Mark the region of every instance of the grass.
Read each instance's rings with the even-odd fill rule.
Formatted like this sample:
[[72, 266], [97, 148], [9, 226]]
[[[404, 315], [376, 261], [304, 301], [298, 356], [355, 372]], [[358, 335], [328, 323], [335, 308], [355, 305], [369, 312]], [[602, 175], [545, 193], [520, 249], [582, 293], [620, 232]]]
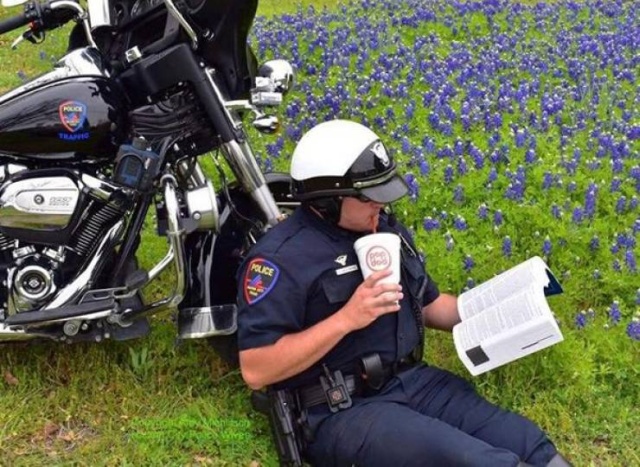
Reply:
[[[629, 294], [638, 287], [637, 274], [606, 274], [596, 286], [591, 277], [593, 269], [611, 261], [608, 245], [594, 254], [586, 246], [595, 232], [604, 242], [625, 229], [629, 217], [612, 215], [608, 207], [616, 201], [614, 195], [601, 189], [598, 207], [603, 217], [580, 229], [565, 220], [551, 221], [547, 210], [553, 202], [579, 203], [582, 192], [570, 193], [559, 187], [534, 193], [537, 199], [513, 209], [498, 195], [506, 186], [504, 176], [496, 182], [493, 193], [509, 220], [497, 230], [491, 223], [473, 222], [479, 202], [485, 195], [486, 168], [461, 179], [469, 201], [461, 204], [451, 201], [452, 188], [441, 182], [448, 160], [430, 159], [432, 174], [421, 183], [422, 195], [417, 203], [403, 202], [398, 209], [417, 232], [418, 245], [426, 251], [430, 269], [444, 290], [460, 291], [471, 274], [477, 282], [539, 250], [546, 234], [556, 241], [549, 259], [552, 269], [560, 274], [566, 293], [553, 299], [566, 339], [563, 343], [473, 380], [479, 391], [493, 401], [531, 417], [548, 431], [559, 447], [576, 465], [613, 466], [640, 465], [637, 442], [640, 437], [640, 414], [636, 408], [640, 395], [640, 348], [624, 334], [623, 326], [611, 326], [605, 308], [621, 296], [626, 320], [635, 312]], [[66, 346], [52, 343], [3, 345], [0, 349], [0, 394], [4, 409], [0, 413], [0, 463], [8, 465], [276, 465], [276, 459], [265, 418], [251, 411], [247, 391], [237, 370], [228, 367], [201, 341], [177, 343], [169, 313], [152, 318], [151, 336], [136, 341]], [[23, 43], [17, 52], [7, 49], [15, 33], [0, 36], [0, 90], [9, 90], [22, 82], [18, 71], [29, 77], [48, 70], [53, 57], [59, 56], [65, 48], [67, 29], [51, 32], [42, 48]], [[434, 209], [463, 214], [473, 225], [472, 233], [457, 232], [447, 225], [457, 240], [452, 252], [443, 252], [443, 230], [431, 234], [420, 228], [424, 215], [434, 215]], [[462, 375], [467, 375], [454, 353], [450, 335], [428, 331], [427, 360]], [[558, 171], [558, 135], [538, 139], [542, 163], [527, 169], [534, 180], [541, 179], [545, 170]], [[441, 60], [453, 52], [460, 39], [449, 24], [437, 23], [430, 31], [440, 40], [432, 51]], [[151, 226], [145, 231], [140, 259], [147, 266], [164, 253], [164, 240], [156, 240]], [[299, 2], [261, 1], [259, 13], [278, 23], [278, 15], [295, 12]], [[381, 96], [382, 82], [368, 94], [378, 110], [392, 109], [402, 117], [405, 101]], [[337, 86], [341, 72], [332, 69], [330, 81], [303, 73], [300, 80], [320, 94]], [[485, 15], [475, 12], [468, 21], [471, 36], [483, 37], [490, 30]], [[573, 329], [574, 312], [591, 308], [598, 311], [583, 331]], [[619, 115], [605, 91], [597, 110], [603, 119]], [[472, 274], [461, 273], [460, 265], [466, 253], [471, 251], [479, 264]], [[507, 234], [514, 242], [514, 258], [505, 258], [500, 251], [500, 240]], [[464, 131], [456, 126], [452, 138], [436, 134], [437, 146], [452, 144]], [[335, 8], [339, 1], [301, 2], [302, 7]], [[253, 143], [259, 154], [274, 138], [254, 138]], [[486, 151], [486, 136], [476, 129], [470, 136]], [[427, 125], [408, 134], [418, 141], [431, 131]], [[401, 40], [409, 44], [423, 32], [409, 29]], [[412, 122], [427, 122], [428, 112], [419, 108]], [[574, 141], [588, 156], [588, 135]], [[530, 39], [544, 40], [548, 31], [534, 30]], [[551, 87], [559, 81], [548, 73], [540, 79]], [[273, 160], [275, 168], [286, 169], [286, 157]], [[500, 132], [504, 141], [512, 138], [507, 123]], [[166, 279], [149, 292], [156, 295], [169, 283]], [[505, 61], [524, 51], [503, 50]], [[602, 170], [592, 176], [610, 181], [611, 174]], [[513, 150], [514, 165], [523, 158], [523, 150]], [[304, 103], [304, 92], [297, 92], [290, 101]], [[591, 175], [578, 174], [581, 189]], [[294, 143], [287, 138], [284, 153], [289, 154]], [[509, 117], [516, 123], [520, 117], [517, 110]], [[368, 63], [367, 73], [376, 72], [376, 67]], [[451, 104], [459, 111], [460, 97]], [[632, 96], [634, 89], [627, 85], [625, 92]], [[319, 49], [313, 55], [320, 61]]]

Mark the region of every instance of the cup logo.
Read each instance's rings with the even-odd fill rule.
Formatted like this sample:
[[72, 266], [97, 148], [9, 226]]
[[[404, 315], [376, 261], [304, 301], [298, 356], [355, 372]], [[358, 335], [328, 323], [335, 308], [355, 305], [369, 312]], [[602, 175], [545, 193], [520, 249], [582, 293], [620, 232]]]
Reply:
[[366, 263], [370, 270], [375, 271], [386, 269], [391, 267], [391, 255], [384, 247], [380, 246], [373, 246], [367, 251], [366, 258]]

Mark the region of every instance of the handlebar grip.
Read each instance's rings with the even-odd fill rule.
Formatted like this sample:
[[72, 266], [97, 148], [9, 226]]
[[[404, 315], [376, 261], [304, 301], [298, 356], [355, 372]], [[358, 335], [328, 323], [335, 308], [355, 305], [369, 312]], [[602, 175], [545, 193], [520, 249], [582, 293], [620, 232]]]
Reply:
[[22, 13], [22, 14], [3, 20], [0, 20], [0, 34], [2, 34], [11, 31], [29, 23], [29, 19], [26, 14]]

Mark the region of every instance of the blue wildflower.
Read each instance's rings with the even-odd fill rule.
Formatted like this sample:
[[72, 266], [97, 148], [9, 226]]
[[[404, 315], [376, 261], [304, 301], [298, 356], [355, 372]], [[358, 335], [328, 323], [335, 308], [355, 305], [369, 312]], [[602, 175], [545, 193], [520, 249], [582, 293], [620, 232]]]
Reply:
[[612, 323], [617, 324], [621, 319], [621, 312], [619, 307], [619, 303], [618, 301], [614, 301], [610, 307], [608, 308], [608, 312], [609, 318]]
[[471, 255], [467, 254], [464, 259], [463, 262], [463, 267], [466, 272], [469, 272], [475, 265], [475, 263]]
[[627, 267], [632, 273], [636, 273], [637, 271], [637, 262], [634, 254], [632, 250], [628, 249], [625, 253], [625, 262]]
[[582, 329], [586, 327], [587, 323], [587, 319], [586, 312], [583, 310], [576, 314], [576, 315], [574, 319], [574, 322], [577, 329]]
[[629, 323], [627, 327], [627, 335], [634, 340], [640, 341], [640, 321], [636, 318]]
[[551, 253], [552, 249], [552, 243], [549, 236], [546, 236], [543, 242], [542, 250], [543, 254], [543, 255], [547, 256]]
[[503, 216], [502, 211], [498, 209], [494, 213], [493, 220], [494, 226], [499, 227], [503, 222]]
[[440, 228], [440, 221], [429, 216], [428, 216], [424, 218], [423, 223], [423, 227], [425, 231], [430, 232], [432, 231]]
[[454, 220], [454, 227], [456, 230], [463, 231], [467, 229], [467, 223], [463, 216], [457, 215], [455, 219]]
[[503, 255], [507, 257], [511, 257], [512, 253], [512, 242], [509, 236], [505, 236], [502, 243], [502, 249]]
[[477, 214], [478, 218], [483, 219], [481, 220], [486, 220], [486, 219], [488, 215], [488, 208], [486, 204], [484, 203], [483, 203], [478, 207]]

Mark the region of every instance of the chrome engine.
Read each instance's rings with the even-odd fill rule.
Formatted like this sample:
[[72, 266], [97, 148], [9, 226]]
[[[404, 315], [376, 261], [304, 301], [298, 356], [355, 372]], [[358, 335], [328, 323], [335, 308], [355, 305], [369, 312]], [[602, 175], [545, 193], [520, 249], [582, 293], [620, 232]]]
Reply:
[[106, 241], [113, 241], [122, 233], [123, 217], [131, 202], [131, 195], [127, 190], [90, 175], [67, 169], [47, 169], [29, 170], [24, 166], [11, 164], [0, 166], [0, 278], [2, 285], [0, 292], [0, 313], [3, 319], [14, 314], [40, 309], [55, 308], [78, 298], [90, 285], [89, 280], [82, 279], [80, 274], [87, 266]]

